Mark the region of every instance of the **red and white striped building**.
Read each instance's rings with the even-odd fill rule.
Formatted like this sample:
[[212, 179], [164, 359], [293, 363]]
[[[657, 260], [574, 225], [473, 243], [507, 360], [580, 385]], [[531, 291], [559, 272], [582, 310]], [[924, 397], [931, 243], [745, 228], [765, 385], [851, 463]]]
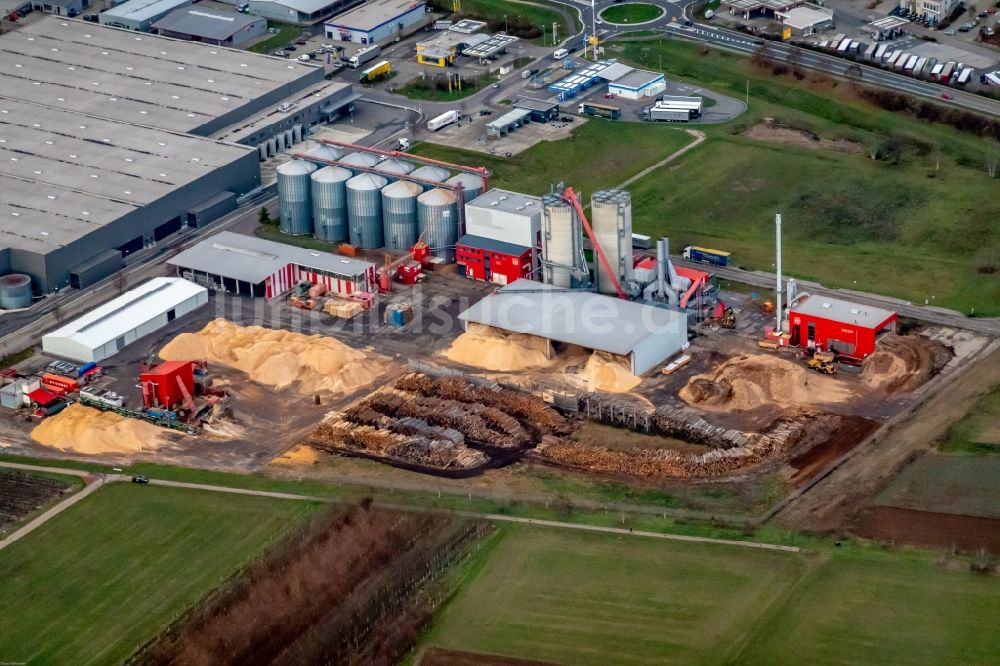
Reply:
[[167, 262], [177, 269], [178, 275], [209, 288], [236, 294], [271, 299], [281, 296], [303, 281], [325, 285], [329, 291], [344, 295], [360, 292], [375, 292], [377, 283], [375, 263], [325, 252], [296, 247], [251, 236], [223, 231], [191, 247]]

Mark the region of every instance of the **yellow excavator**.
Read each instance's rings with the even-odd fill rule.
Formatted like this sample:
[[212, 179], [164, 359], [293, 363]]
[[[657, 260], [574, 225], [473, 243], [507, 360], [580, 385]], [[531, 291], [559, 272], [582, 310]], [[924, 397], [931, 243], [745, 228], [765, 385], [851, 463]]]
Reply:
[[833, 352], [825, 351], [816, 351], [807, 363], [808, 367], [821, 373], [830, 375], [834, 374], [836, 370], [835, 365], [836, 356]]

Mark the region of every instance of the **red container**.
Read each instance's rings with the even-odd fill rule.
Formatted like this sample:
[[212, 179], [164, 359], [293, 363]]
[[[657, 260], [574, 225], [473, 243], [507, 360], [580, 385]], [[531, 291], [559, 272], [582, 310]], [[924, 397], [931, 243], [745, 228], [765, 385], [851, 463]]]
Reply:
[[41, 377], [41, 383], [46, 389], [63, 394], [79, 391], [79, 384], [76, 380], [66, 377], [49, 373], [44, 373]]
[[140, 380], [144, 388], [143, 393], [146, 408], [157, 406], [169, 408], [183, 402], [184, 397], [180, 385], [183, 384], [189, 395], [194, 395], [194, 361], [179, 361], [163, 363], [151, 369], [141, 373]]

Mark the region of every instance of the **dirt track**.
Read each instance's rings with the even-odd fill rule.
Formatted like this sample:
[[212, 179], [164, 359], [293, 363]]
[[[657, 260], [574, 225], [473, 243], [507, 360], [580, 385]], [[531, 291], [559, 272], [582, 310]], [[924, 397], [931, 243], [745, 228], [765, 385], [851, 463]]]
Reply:
[[982, 517], [919, 511], [894, 507], [878, 506], [869, 511], [860, 519], [858, 531], [861, 536], [883, 540], [888, 540], [944, 548], [956, 547], [964, 551], [972, 551], [984, 545], [991, 553], [1000, 550], [1000, 520]]
[[929, 449], [946, 431], [950, 424], [963, 416], [974, 398], [990, 389], [1000, 374], [1000, 347], [994, 346], [988, 354], [970, 359], [965, 367], [950, 377], [952, 381], [941, 387], [909, 416], [904, 416], [896, 425], [877, 435], [876, 439], [866, 444], [829, 475], [779, 511], [774, 517], [777, 522], [790, 528], [825, 532], [851, 528], [859, 512], [903, 465], [914, 452]]

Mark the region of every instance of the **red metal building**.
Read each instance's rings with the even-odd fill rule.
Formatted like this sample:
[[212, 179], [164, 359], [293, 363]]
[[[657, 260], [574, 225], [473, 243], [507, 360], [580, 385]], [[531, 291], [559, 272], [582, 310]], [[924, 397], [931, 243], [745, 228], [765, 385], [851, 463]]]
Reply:
[[530, 277], [532, 270], [532, 248], [472, 235], [465, 235], [458, 240], [456, 247], [456, 261], [468, 277], [479, 280], [492, 282], [503, 285], [512, 283], [518, 279]]
[[788, 319], [792, 345], [835, 352], [839, 355], [861, 361], [873, 352], [880, 335], [897, 330], [897, 313], [887, 310], [848, 302], [822, 296], [804, 295], [791, 303]]
[[189, 395], [194, 395], [194, 361], [177, 361], [163, 363], [141, 373], [140, 379], [145, 407], [152, 407], [156, 406], [168, 408], [180, 403], [185, 399], [179, 384], [183, 384]]

